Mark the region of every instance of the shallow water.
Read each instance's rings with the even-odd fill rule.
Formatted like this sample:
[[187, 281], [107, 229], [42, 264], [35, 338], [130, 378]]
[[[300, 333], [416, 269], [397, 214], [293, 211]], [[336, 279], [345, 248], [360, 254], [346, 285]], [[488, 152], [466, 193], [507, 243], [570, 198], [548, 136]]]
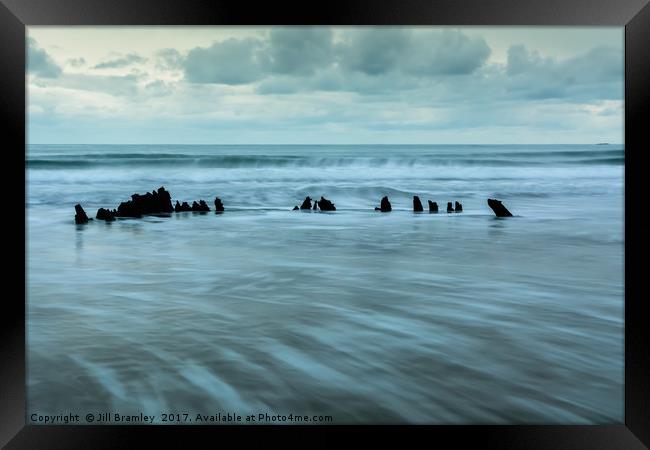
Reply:
[[[332, 415], [332, 423], [623, 423], [623, 148], [608, 146], [30, 146], [27, 155], [27, 243], [28, 413], [51, 414], [112, 412], [155, 415], [158, 424], [164, 412], [214, 415], [218, 413]], [[99, 207], [115, 207], [135, 192], [149, 191], [163, 185], [180, 201], [223, 199], [226, 214], [191, 213], [74, 225], [74, 204], [80, 201], [91, 217]], [[437, 201], [443, 212], [447, 201], [463, 202], [464, 213], [411, 213], [412, 195]], [[291, 211], [305, 196], [330, 198], [338, 208], [332, 213]], [[516, 217], [496, 219], [484, 200], [499, 197]], [[384, 214], [373, 211], [382, 195], [389, 195], [394, 211]]]

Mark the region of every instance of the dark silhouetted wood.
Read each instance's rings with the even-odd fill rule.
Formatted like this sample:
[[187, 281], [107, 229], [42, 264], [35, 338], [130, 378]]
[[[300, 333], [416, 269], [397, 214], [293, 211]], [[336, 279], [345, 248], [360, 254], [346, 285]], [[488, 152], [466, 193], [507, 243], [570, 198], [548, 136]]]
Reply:
[[502, 202], [496, 199], [488, 199], [487, 202], [490, 207], [494, 212], [497, 217], [512, 217], [512, 215], [508, 209], [502, 204]]
[[103, 220], [108, 222], [115, 221], [114, 213], [111, 211], [107, 209], [101, 208], [99, 208], [97, 212], [96, 217], [98, 220]]
[[170, 194], [162, 186], [156, 191], [148, 192], [143, 195], [137, 193], [132, 195], [130, 201], [120, 203], [117, 209], [117, 217], [140, 217], [147, 214], [172, 213], [174, 209], [172, 206]]
[[387, 196], [384, 196], [381, 200], [380, 207], [375, 207], [376, 212], [377, 211], [386, 212], [391, 212], [392, 208]]
[[84, 210], [80, 204], [76, 204], [75, 207], [76, 214], [75, 215], [75, 223], [78, 224], [83, 224], [88, 223], [89, 219]]
[[311, 202], [311, 198], [308, 196], [307, 196], [300, 207], [301, 210], [310, 210], [312, 207]]
[[216, 212], [222, 212], [224, 211], [224, 207], [222, 201], [217, 196], [214, 201], [215, 209]]
[[421, 202], [418, 196], [414, 196], [413, 199], [413, 208], [414, 212], [421, 212], [423, 211], [423, 207]]
[[186, 202], [184, 202], [181, 204], [177, 201], [174, 209], [176, 213], [177, 212], [188, 212], [192, 211], [192, 207]]
[[204, 200], [200, 200], [198, 204], [196, 201], [193, 202], [192, 207], [192, 211], [197, 212], [206, 212], [210, 211], [209, 207]]
[[320, 200], [316, 202], [322, 211], [336, 211], [336, 208], [334, 204], [330, 201], [321, 196]]

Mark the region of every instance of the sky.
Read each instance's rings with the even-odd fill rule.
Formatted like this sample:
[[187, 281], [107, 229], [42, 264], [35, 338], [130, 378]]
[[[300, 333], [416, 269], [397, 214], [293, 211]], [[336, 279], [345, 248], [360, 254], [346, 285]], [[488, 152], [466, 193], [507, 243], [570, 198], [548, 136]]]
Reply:
[[555, 144], [624, 143], [624, 27], [165, 27], [42, 27], [27, 28], [27, 138], [29, 144]]

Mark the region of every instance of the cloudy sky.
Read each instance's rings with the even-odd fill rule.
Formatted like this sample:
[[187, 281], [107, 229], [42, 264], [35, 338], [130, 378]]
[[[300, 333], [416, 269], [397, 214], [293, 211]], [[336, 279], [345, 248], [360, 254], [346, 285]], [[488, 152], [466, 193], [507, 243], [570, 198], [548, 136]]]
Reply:
[[503, 143], [623, 143], [624, 28], [476, 27], [283, 27], [47, 27], [27, 28], [28, 143], [121, 143], [252, 144]]

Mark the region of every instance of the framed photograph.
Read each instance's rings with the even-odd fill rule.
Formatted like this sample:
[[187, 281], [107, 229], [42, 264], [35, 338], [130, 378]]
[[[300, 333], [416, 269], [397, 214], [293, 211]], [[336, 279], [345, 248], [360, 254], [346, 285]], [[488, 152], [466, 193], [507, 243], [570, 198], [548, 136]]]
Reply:
[[212, 444], [224, 436], [333, 444], [337, 433], [404, 439], [416, 432], [429, 442], [445, 439], [492, 448], [646, 448], [650, 443], [647, 316], [637, 290], [644, 264], [638, 260], [645, 239], [628, 212], [638, 211], [646, 133], [640, 119], [648, 104], [650, 9], [646, 1], [453, 2], [333, 3], [285, 7], [227, 2], [1, 0], [3, 130], [13, 179], [5, 188], [8, 212], [17, 209], [22, 185], [25, 214], [7, 240], [25, 243], [8, 262], [12, 293], [4, 299], [1, 443], [9, 449], [134, 447], [139, 439], [173, 448], [198, 439]]

